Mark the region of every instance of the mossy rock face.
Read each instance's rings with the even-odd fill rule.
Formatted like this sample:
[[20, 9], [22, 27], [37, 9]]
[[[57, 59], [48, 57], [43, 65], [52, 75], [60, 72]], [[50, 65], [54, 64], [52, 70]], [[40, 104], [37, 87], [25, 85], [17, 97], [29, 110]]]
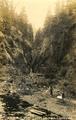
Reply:
[[2, 42], [5, 37], [5, 36], [0, 30], [0, 42]]
[[[30, 57], [31, 59], [31, 54], [32, 46], [30, 42], [26, 39], [27, 40], [23, 40], [22, 36], [22, 32], [14, 26], [11, 26], [10, 33], [9, 35], [5, 34], [3, 34], [0, 30], [0, 58], [1, 64], [6, 64], [4, 65], [9, 64], [9, 65], [12, 64], [18, 69], [21, 70], [22, 73], [25, 73], [29, 72], [29, 66], [30, 66], [31, 62], [29, 62], [29, 58], [31, 61]], [[26, 64], [30, 64], [28, 65]]]

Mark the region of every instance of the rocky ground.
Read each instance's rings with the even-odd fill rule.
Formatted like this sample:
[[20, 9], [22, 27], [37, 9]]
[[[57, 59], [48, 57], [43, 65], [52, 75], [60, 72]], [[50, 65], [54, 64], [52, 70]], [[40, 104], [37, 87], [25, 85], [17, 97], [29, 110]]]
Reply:
[[[74, 100], [68, 99], [70, 100], [66, 99], [65, 100], [64, 102], [59, 100], [55, 97], [51, 97], [49, 93], [49, 91], [47, 87], [42, 88], [41, 86], [41, 88], [37, 88], [37, 85], [35, 88], [35, 92], [34, 90], [32, 95], [28, 90], [29, 94], [27, 95], [21, 95], [16, 93], [14, 96], [13, 93], [8, 93], [8, 95], [6, 91], [4, 92], [5, 88], [3, 91], [3, 89], [6, 84], [6, 82], [3, 78], [3, 81], [0, 81], [0, 89], [1, 87], [0, 92], [0, 120], [76, 120], [76, 101]], [[14, 107], [13, 105], [14, 103]]]
[[[16, 69], [12, 70], [14, 69], [13, 68], [11, 65], [12, 72], [11, 70], [8, 74], [9, 66], [5, 66], [1, 66], [0, 71], [1, 74], [0, 79], [0, 120], [76, 120], [76, 101], [74, 100], [68, 99], [66, 98], [63, 102], [61, 99], [61, 101], [56, 98], [56, 96], [50, 96], [50, 94], [47, 83], [48, 83], [48, 79], [44, 79], [46, 78], [41, 74], [35, 73], [31, 73], [28, 75], [21, 76], [23, 75], [20, 72], [16, 74], [16, 73]], [[12, 74], [13, 71], [15, 72], [15, 75], [14, 73]], [[44, 81], [43, 83], [40, 81]]]

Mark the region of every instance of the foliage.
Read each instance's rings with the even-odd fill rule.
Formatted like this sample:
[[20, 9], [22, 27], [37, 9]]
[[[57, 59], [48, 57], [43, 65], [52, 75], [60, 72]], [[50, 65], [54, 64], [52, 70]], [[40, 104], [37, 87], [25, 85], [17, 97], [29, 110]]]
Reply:
[[31, 40], [30, 39], [34, 40], [33, 39], [33, 30], [31, 25], [29, 23], [28, 25], [27, 17], [25, 13], [25, 11], [23, 8], [19, 14], [17, 14], [14, 7], [11, 2], [10, 2], [7, 0], [1, 0], [0, 3], [0, 30], [5, 34], [10, 34], [11, 25], [12, 26], [14, 26], [23, 33], [23, 38], [24, 40], [26, 36], [26, 40], [27, 38], [30, 42]]
[[[48, 16], [45, 21], [44, 28], [42, 30], [42, 35], [40, 31], [38, 31], [35, 37], [36, 41], [35, 40], [35, 45], [36, 51], [38, 47], [39, 48], [38, 51], [40, 52], [36, 52], [35, 62], [34, 60], [35, 68], [37, 64], [37, 70], [43, 72], [43, 67], [45, 70], [45, 75], [49, 74], [50, 78], [53, 79], [57, 80], [66, 79], [67, 83], [68, 81], [68, 86], [75, 90], [74, 88], [75, 88], [74, 84], [76, 84], [75, 79], [75, 70], [76, 70], [74, 66], [75, 65], [76, 53], [75, 55], [76, 47], [76, 34], [75, 36], [76, 30], [76, 3], [75, 1], [71, 1], [73, 2], [68, 3], [66, 7], [59, 12], [58, 12], [53, 16]], [[48, 43], [48, 47], [43, 44], [45, 44], [44, 40], [48, 41], [45, 43]], [[41, 52], [44, 45], [45, 49], [45, 51], [43, 52]], [[72, 72], [69, 72], [70, 68], [71, 67]]]

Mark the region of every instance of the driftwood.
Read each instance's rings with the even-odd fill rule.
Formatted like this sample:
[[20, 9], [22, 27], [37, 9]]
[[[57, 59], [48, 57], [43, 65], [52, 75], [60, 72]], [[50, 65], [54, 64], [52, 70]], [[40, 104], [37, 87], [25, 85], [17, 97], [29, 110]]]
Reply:
[[31, 107], [30, 111], [31, 113], [41, 117], [49, 117], [53, 119], [57, 120], [61, 119], [59, 120], [68, 120], [70, 119], [66, 118], [63, 116], [55, 113], [46, 109], [38, 107], [39, 106], [33, 107], [35, 106]]

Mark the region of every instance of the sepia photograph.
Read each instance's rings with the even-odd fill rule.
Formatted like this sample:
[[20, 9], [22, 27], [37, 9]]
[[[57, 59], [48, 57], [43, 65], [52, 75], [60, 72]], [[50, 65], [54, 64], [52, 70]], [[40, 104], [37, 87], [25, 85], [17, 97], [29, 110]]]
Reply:
[[76, 120], [76, 1], [74, 0], [0, 0], [0, 120]]

